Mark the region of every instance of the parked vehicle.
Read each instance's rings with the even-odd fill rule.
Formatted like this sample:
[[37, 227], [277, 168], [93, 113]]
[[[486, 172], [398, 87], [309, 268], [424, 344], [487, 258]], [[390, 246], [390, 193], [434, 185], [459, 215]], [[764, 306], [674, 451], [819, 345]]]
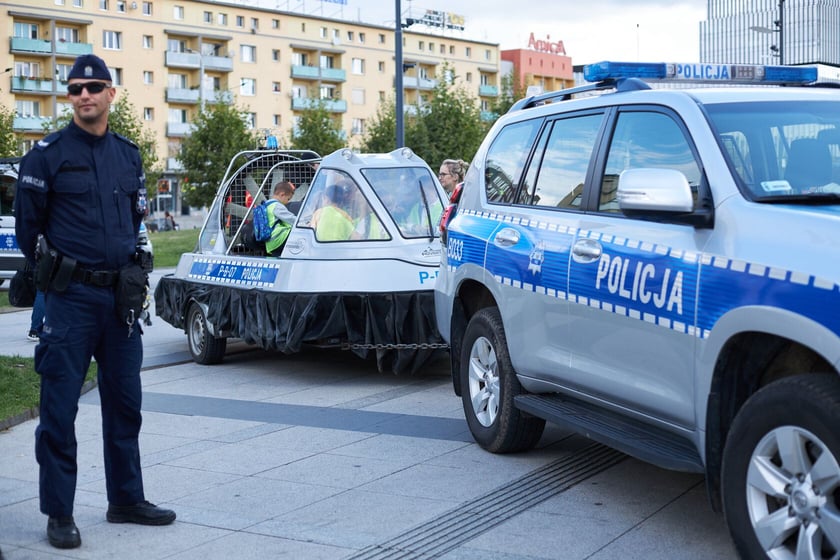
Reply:
[[[186, 332], [192, 356], [197, 363], [212, 364], [223, 360], [227, 338], [238, 338], [262, 348], [290, 353], [299, 351], [303, 345], [343, 347], [363, 358], [375, 354], [379, 368], [397, 373], [412, 372], [445, 347], [435, 326], [433, 289], [440, 265], [439, 219], [446, 195], [429, 166], [408, 148], [385, 154], [357, 154], [346, 148], [322, 158], [311, 152], [263, 150], [244, 151], [233, 158], [206, 218], [195, 251], [182, 256], [174, 274], [162, 277], [155, 291], [156, 312], [162, 319]], [[273, 185], [286, 179], [296, 187], [289, 208], [298, 215], [279, 258], [267, 257], [264, 245], [252, 241], [252, 210], [270, 196]]]
[[[605, 63], [584, 67], [591, 84], [521, 100], [489, 131], [441, 224], [446, 251], [435, 290], [437, 326], [451, 348], [453, 382], [475, 441], [492, 453], [527, 450], [539, 440], [546, 422], [556, 423], [643, 460], [666, 468], [705, 474], [713, 508], [723, 511], [736, 547], [744, 558], [835, 558], [840, 556], [840, 533], [833, 530], [840, 499], [840, 314], [840, 161], [840, 91], [814, 86], [816, 67]], [[638, 77], [727, 86], [653, 89]], [[731, 87], [746, 83], [764, 87]]]
[[15, 232], [14, 201], [20, 157], [0, 158], [0, 283], [5, 289], [8, 285], [6, 281], [13, 277], [16, 271], [24, 267], [25, 259], [18, 246]]

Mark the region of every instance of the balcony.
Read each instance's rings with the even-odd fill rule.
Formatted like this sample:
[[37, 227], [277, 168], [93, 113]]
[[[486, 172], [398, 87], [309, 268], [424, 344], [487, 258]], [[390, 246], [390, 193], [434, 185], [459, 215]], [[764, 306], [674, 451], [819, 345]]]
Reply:
[[15, 116], [13, 120], [13, 129], [17, 132], [45, 132], [45, 125], [52, 125], [52, 117], [46, 117], [34, 116], [20, 117]]
[[497, 114], [491, 111], [481, 111], [480, 114], [480, 120], [484, 122], [489, 122], [494, 121], [498, 118]]
[[172, 137], [181, 137], [189, 135], [192, 129], [192, 125], [189, 123], [185, 123], [169, 122], [166, 126], [166, 130], [167, 136]]
[[93, 54], [93, 48], [91, 43], [82, 43], [66, 42], [58, 41], [56, 45], [55, 51], [57, 55], [64, 55], [70, 57], [75, 57], [86, 54]]
[[23, 38], [25, 37], [11, 37], [11, 51], [14, 53], [35, 53], [52, 54], [52, 45], [51, 41], [46, 40]]
[[435, 88], [437, 84], [437, 80], [425, 78], [420, 78], [412, 76], [403, 76], [403, 87], [406, 89], [412, 89], [431, 90]]
[[233, 62], [232, 58], [224, 56], [214, 56], [204, 55], [202, 58], [205, 71], [233, 72]]
[[323, 99], [319, 100], [310, 98], [292, 98], [292, 110], [300, 111], [309, 109], [316, 105], [320, 101], [324, 103], [324, 106], [327, 111], [332, 112], [344, 113], [347, 109], [347, 104], [345, 100], [337, 99]]
[[17, 76], [13, 76], [11, 84], [11, 91], [14, 93], [53, 93], [54, 91], [53, 87], [54, 81], [48, 78], [32, 78]]
[[301, 79], [319, 80], [335, 82], [344, 82], [346, 79], [346, 71], [342, 69], [326, 68], [313, 66], [293, 65], [291, 72], [291, 77]]
[[197, 53], [189, 52], [169, 51], [169, 50], [165, 52], [165, 63], [166, 67], [179, 68], [200, 69], [201, 65], [201, 56]]
[[176, 172], [183, 171], [183, 166], [177, 158], [173, 157], [169, 157], [166, 161], [166, 170], [169, 172]]
[[166, 90], [166, 101], [170, 103], [186, 103], [193, 104], [198, 102], [199, 98], [199, 89], [193, 89], [169, 87]]
[[498, 87], [493, 85], [488, 85], [484, 84], [479, 86], [479, 96], [488, 97], [494, 97], [498, 96]]

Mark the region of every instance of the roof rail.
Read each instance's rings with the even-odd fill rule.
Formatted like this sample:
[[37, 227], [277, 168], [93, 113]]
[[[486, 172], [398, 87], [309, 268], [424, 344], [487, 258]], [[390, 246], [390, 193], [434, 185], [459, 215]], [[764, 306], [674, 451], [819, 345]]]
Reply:
[[627, 91], [651, 89], [649, 85], [643, 81], [637, 78], [609, 78], [593, 84], [587, 84], [566, 89], [541, 94], [524, 98], [513, 104], [508, 111], [508, 113], [543, 105], [549, 102], [558, 101], [563, 101], [571, 99], [573, 95], [594, 91], [613, 89], [617, 91]]

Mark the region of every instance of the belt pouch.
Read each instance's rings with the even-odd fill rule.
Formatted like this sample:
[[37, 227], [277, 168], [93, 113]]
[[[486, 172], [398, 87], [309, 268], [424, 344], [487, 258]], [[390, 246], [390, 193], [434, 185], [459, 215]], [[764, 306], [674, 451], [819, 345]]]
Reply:
[[76, 267], [77, 261], [74, 259], [63, 255], [58, 266], [58, 268], [50, 285], [50, 289], [60, 292], [65, 291], [71, 280]]

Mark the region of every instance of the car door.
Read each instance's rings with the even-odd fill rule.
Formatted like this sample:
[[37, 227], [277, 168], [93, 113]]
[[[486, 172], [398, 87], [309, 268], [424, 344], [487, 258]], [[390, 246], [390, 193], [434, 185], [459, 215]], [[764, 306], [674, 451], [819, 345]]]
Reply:
[[591, 201], [592, 209], [581, 222], [571, 249], [569, 294], [571, 323], [570, 344], [573, 349], [569, 384], [579, 391], [628, 409], [683, 426], [693, 425], [693, 360], [696, 337], [695, 316], [699, 259], [708, 231], [661, 217], [656, 219], [627, 216], [619, 210], [615, 189], [622, 170], [636, 168], [666, 168], [681, 171], [687, 179], [695, 196], [696, 207], [703, 173], [684, 127], [676, 115], [661, 108], [637, 107], [618, 109], [596, 192]]
[[517, 372], [522, 376], [553, 380], [564, 378], [570, 364], [569, 321], [567, 295], [570, 252], [580, 218], [583, 187], [592, 161], [597, 138], [603, 121], [603, 111], [560, 116], [549, 120], [541, 130], [513, 193], [502, 185], [498, 172], [507, 167], [499, 163], [504, 157], [494, 157], [494, 146], [490, 149], [485, 171], [488, 200], [509, 203], [499, 208], [498, 225], [488, 241], [485, 267], [493, 276], [502, 295], [500, 305], [512, 361]]

